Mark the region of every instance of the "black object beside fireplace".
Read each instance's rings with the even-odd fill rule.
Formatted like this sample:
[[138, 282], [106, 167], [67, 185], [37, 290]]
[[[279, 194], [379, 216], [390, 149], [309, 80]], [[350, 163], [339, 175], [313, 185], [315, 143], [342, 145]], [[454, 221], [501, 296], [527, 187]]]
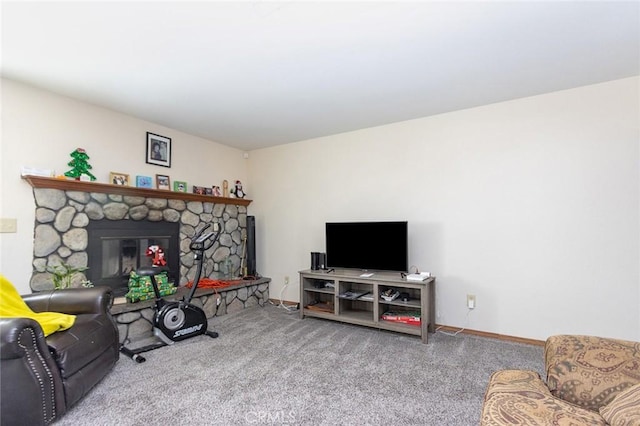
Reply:
[[159, 246], [164, 253], [170, 282], [179, 283], [180, 260], [179, 243], [179, 235], [180, 225], [176, 222], [161, 222], [122, 220], [103, 220], [92, 220], [87, 227], [88, 235], [88, 246], [87, 251], [89, 268], [86, 272], [87, 278], [95, 285], [111, 286], [116, 296], [123, 296], [128, 290], [128, 282], [131, 271], [143, 266], [151, 266], [153, 262], [153, 257], [147, 255], [147, 249], [152, 246]]

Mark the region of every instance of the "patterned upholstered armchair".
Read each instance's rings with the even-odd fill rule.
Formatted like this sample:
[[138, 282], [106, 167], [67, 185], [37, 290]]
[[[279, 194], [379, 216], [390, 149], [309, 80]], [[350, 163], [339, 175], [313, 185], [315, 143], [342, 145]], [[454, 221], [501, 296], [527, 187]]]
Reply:
[[485, 396], [481, 421], [481, 425], [609, 425], [623, 426], [640, 425], [640, 343], [588, 336], [560, 335], [550, 337], [545, 344], [545, 362], [547, 381], [543, 382], [538, 373], [524, 370], [504, 370], [495, 372], [491, 377]]

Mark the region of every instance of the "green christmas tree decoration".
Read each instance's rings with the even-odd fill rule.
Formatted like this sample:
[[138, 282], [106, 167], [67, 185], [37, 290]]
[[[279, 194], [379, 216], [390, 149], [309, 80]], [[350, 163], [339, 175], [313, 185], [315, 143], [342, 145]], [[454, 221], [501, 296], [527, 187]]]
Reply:
[[87, 175], [92, 181], [96, 180], [96, 177], [88, 171], [93, 167], [88, 164], [89, 157], [84, 149], [78, 148], [69, 155], [73, 158], [67, 165], [73, 168], [63, 174], [66, 176], [80, 180], [81, 175]]

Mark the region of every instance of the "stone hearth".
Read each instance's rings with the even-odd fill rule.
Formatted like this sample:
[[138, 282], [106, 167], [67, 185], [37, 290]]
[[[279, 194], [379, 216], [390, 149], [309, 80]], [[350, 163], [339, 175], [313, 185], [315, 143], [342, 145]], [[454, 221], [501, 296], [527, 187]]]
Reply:
[[[219, 290], [207, 289], [197, 289], [191, 303], [203, 309], [208, 320], [216, 316], [220, 316], [254, 306], [263, 306], [269, 301], [269, 278], [261, 278], [257, 280], [240, 282]], [[152, 324], [154, 312], [154, 300], [142, 301], [144, 302], [115, 304], [111, 309], [119, 329], [120, 343], [127, 344], [131, 343], [135, 346], [137, 342], [143, 341], [153, 335]], [[186, 287], [181, 287], [175, 295], [165, 298], [169, 300], [181, 300], [190, 290]]]

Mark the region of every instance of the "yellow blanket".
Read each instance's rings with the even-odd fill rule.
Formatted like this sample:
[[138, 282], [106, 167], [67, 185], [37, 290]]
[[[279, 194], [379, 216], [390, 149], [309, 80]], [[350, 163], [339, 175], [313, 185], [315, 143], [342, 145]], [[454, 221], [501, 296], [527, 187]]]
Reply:
[[57, 331], [68, 329], [75, 323], [75, 315], [71, 315], [53, 312], [45, 312], [39, 313], [33, 312], [23, 300], [13, 285], [2, 275], [0, 275], [0, 317], [14, 317], [31, 318], [38, 322], [43, 330], [45, 337]]

